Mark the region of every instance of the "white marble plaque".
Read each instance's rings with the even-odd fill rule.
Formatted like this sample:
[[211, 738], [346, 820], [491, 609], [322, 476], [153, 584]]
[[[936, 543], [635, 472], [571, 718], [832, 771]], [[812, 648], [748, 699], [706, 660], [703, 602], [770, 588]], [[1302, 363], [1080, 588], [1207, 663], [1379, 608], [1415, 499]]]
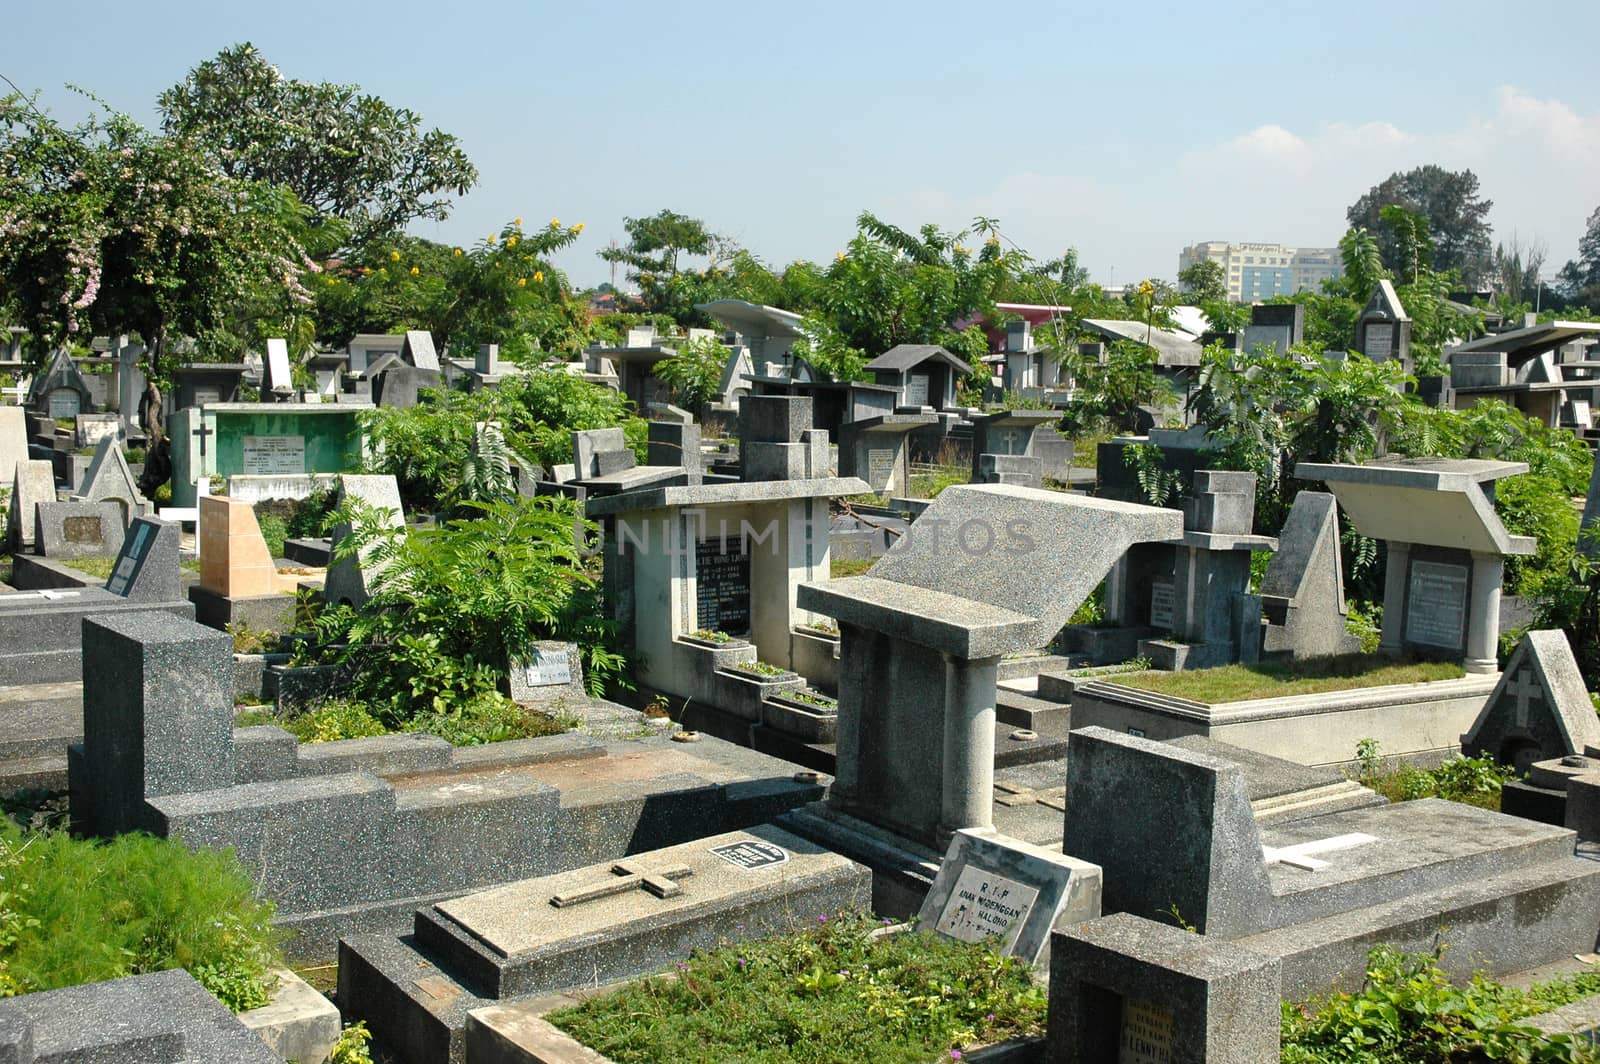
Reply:
[[1422, 561], [1411, 562], [1406, 610], [1405, 639], [1412, 643], [1449, 649], [1459, 649], [1463, 643], [1466, 619], [1468, 568], [1462, 565]]
[[1170, 1064], [1172, 1050], [1172, 1012], [1146, 1000], [1125, 997], [1123, 1001], [1119, 1045], [1118, 1064]]
[[545, 649], [535, 648], [532, 661], [523, 666], [523, 679], [527, 686], [534, 687], [566, 685], [571, 682], [571, 672], [567, 650]]
[[1001, 951], [1009, 950], [1015, 943], [1030, 910], [1038, 895], [1037, 889], [968, 863], [962, 870], [935, 927], [938, 932], [962, 941], [976, 942], [991, 938], [1002, 938]]
[[298, 436], [247, 436], [243, 437], [242, 472], [247, 475], [292, 475], [305, 473], [305, 439]]
[[911, 373], [906, 380], [905, 405], [912, 406], [925, 406], [929, 404], [930, 378], [928, 373]]
[[81, 401], [78, 392], [69, 388], [59, 388], [52, 391], [48, 398], [48, 410], [50, 418], [75, 418], [81, 411]]
[[883, 491], [888, 488], [894, 468], [894, 449], [869, 449], [867, 453], [868, 483], [876, 491]]
[[1370, 323], [1367, 327], [1364, 354], [1373, 361], [1382, 361], [1392, 356], [1395, 326], [1391, 323]]
[[208, 388], [195, 388], [192, 405], [199, 406], [204, 406], [219, 403], [221, 399], [221, 393], [219, 388], [212, 387]]
[[1160, 629], [1170, 630], [1174, 622], [1175, 597], [1173, 584], [1166, 582], [1153, 582], [1151, 588], [1150, 626]]

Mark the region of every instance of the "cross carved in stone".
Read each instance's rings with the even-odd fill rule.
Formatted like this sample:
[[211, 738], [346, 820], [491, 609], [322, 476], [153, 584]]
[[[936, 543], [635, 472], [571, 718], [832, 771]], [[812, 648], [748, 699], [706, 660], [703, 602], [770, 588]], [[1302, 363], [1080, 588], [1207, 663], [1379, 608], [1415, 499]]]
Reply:
[[200, 428], [191, 431], [191, 435], [199, 437], [200, 454], [203, 456], [207, 453], [206, 441], [208, 437], [216, 434], [215, 430], [210, 429], [202, 419]]
[[1544, 699], [1543, 688], [1534, 678], [1530, 668], [1520, 670], [1512, 683], [1508, 685], [1506, 691], [1517, 700], [1515, 723], [1520, 728], [1527, 728], [1529, 724], [1529, 711], [1531, 702], [1538, 701], [1542, 703]]
[[1024, 806], [1036, 803], [1060, 811], [1065, 811], [1065, 785], [1049, 788], [1039, 789], [1003, 782], [995, 782], [994, 787], [996, 804], [1008, 807]]
[[693, 873], [692, 869], [682, 864], [656, 870], [647, 870], [632, 862], [614, 863], [610, 870], [615, 878], [552, 896], [549, 903], [556, 907], [564, 907], [641, 889], [659, 898], [675, 897], [683, 891], [677, 880], [689, 878]]
[[1023, 433], [1019, 430], [1014, 428], [1001, 431], [999, 435], [1004, 442], [1006, 449], [1004, 453], [1011, 455], [1022, 454], [1019, 448]]
[[1341, 850], [1377, 842], [1378, 838], [1362, 833], [1350, 833], [1328, 838], [1281, 847], [1263, 847], [1263, 863], [1269, 866], [1279, 864], [1311, 872], [1327, 867], [1328, 862], [1317, 859], [1313, 855]]

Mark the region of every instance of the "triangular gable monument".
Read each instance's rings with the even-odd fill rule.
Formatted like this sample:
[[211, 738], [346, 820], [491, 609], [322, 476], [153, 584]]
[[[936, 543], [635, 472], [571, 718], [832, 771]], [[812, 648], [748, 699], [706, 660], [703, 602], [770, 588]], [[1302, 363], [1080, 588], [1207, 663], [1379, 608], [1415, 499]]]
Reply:
[[1600, 746], [1600, 723], [1565, 634], [1558, 630], [1527, 632], [1473, 726], [1462, 739], [1463, 752], [1469, 756], [1488, 756], [1525, 772], [1533, 763], [1584, 752], [1586, 746]]

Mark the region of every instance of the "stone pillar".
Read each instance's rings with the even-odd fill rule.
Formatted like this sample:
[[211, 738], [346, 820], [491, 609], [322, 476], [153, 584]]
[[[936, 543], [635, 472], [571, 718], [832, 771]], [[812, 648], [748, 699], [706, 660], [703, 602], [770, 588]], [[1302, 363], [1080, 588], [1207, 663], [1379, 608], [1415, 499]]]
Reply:
[[1132, 615], [1131, 604], [1127, 601], [1129, 577], [1129, 557], [1125, 552], [1113, 565], [1104, 583], [1103, 607], [1107, 623], [1115, 625], [1127, 625], [1132, 623]]
[[1503, 577], [1503, 557], [1497, 554], [1473, 552], [1466, 649], [1464, 668], [1467, 673], [1492, 674], [1498, 671], [1499, 612]]
[[1404, 634], [1403, 626], [1410, 543], [1390, 540], [1387, 544], [1387, 563], [1383, 605], [1384, 609], [1379, 649], [1383, 653], [1396, 656], [1402, 653]]
[[992, 828], [996, 681], [999, 658], [965, 659], [946, 654], [944, 658], [946, 671], [943, 751], [944, 771], [940, 825], [941, 842], [946, 834], [965, 828], [982, 829]]

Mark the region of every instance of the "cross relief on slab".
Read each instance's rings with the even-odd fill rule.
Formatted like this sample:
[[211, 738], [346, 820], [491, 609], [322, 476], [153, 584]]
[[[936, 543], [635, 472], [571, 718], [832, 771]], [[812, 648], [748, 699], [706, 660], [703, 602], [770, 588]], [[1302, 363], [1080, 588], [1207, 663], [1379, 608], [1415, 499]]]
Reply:
[[1008, 807], [1022, 806], [1037, 803], [1059, 811], [1065, 811], [1065, 785], [1043, 789], [1034, 789], [1019, 785], [1002, 782], [995, 782], [994, 787], [996, 804]]
[[1526, 728], [1529, 723], [1530, 702], [1543, 702], [1543, 687], [1535, 679], [1531, 669], [1523, 668], [1506, 688], [1507, 693], [1516, 698], [1515, 724], [1521, 728]]
[[1320, 860], [1312, 855], [1346, 849], [1379, 841], [1376, 837], [1361, 833], [1350, 833], [1320, 840], [1316, 840], [1283, 847], [1263, 847], [1263, 861], [1268, 866], [1279, 864], [1311, 872], [1327, 867], [1328, 862]]
[[549, 904], [559, 908], [642, 889], [658, 898], [675, 897], [683, 891], [677, 880], [686, 879], [693, 875], [692, 869], [684, 865], [676, 865], [657, 870], [647, 870], [632, 862], [618, 862], [610, 869], [615, 878], [552, 896]]

